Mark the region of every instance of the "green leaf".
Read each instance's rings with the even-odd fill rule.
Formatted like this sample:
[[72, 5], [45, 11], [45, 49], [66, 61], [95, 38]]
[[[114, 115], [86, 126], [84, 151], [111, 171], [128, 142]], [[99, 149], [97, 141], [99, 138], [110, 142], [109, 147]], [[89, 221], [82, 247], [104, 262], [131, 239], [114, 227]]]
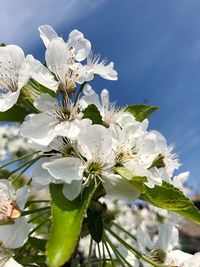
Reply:
[[158, 155], [158, 157], [155, 157], [157, 158], [153, 161], [152, 165], [147, 169], [150, 169], [154, 167], [160, 168], [165, 167], [165, 165], [164, 160], [163, 162], [164, 156], [162, 155]]
[[45, 248], [47, 240], [35, 238], [36, 237], [29, 237], [28, 241], [31, 245], [32, 247], [42, 251], [43, 252], [45, 252]]
[[28, 113], [24, 108], [20, 106], [14, 105], [12, 108], [4, 112], [0, 112], [0, 121], [9, 122], [23, 122], [26, 115], [28, 115]]
[[130, 184], [132, 184], [134, 188], [138, 190], [140, 192], [144, 193], [146, 190], [144, 183], [148, 181], [146, 177], [137, 176], [133, 176], [135, 175], [129, 170], [123, 167], [116, 167], [114, 168], [116, 172], [130, 182]]
[[31, 91], [33, 89], [37, 90], [40, 93], [47, 93], [53, 97], [56, 97], [56, 93], [50, 89], [40, 84], [36, 81], [32, 79], [31, 78], [26, 86], [27, 89]]
[[149, 117], [152, 113], [159, 109], [157, 106], [140, 105], [130, 105], [126, 107], [126, 111], [127, 111], [133, 114], [133, 115], [136, 119], [136, 120], [141, 122], [145, 119]]
[[84, 116], [83, 118], [88, 118], [92, 120], [92, 124], [98, 124], [102, 125], [103, 123], [101, 115], [98, 109], [94, 104], [90, 104], [83, 112]]
[[186, 196], [184, 195], [182, 191], [175, 187], [173, 185], [163, 181], [162, 186], [157, 185], [153, 188], [148, 188], [150, 187], [145, 186], [146, 189], [145, 193], [141, 193], [140, 199], [150, 203], [151, 204], [158, 207], [163, 208], [176, 213], [199, 224], [200, 224], [200, 212], [195, 206], [191, 200]]
[[92, 192], [91, 188], [85, 188], [82, 194], [77, 198], [73, 201], [70, 201], [65, 198], [62, 193], [62, 184], [51, 184], [50, 189], [52, 201], [51, 205], [52, 207], [52, 225], [50, 234], [49, 239], [47, 245], [47, 254], [48, 266], [53, 267], [57, 267], [62, 266], [65, 262], [69, 261], [71, 256], [76, 248], [79, 237], [81, 230], [82, 223], [87, 209], [95, 189]]
[[92, 237], [97, 243], [101, 242], [103, 234], [103, 224], [101, 215], [98, 211], [92, 210], [88, 210], [87, 215], [87, 222], [89, 231]]
[[46, 261], [46, 257], [42, 255], [36, 255], [32, 256], [20, 257], [21, 258], [17, 259], [18, 262], [24, 266], [32, 263], [36, 264], [40, 264], [45, 262]]

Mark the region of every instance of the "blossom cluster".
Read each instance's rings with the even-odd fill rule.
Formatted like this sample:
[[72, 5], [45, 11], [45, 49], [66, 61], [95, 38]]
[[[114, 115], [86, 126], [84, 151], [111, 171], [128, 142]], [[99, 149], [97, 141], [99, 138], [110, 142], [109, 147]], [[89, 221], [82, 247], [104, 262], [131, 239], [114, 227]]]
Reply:
[[[188, 173], [184, 173], [177, 176], [173, 175], [180, 165], [177, 155], [173, 153], [173, 146], [168, 146], [166, 139], [159, 131], [149, 129], [148, 116], [138, 118], [131, 107], [117, 107], [116, 103], [110, 102], [108, 89], [103, 89], [99, 96], [88, 83], [98, 75], [107, 80], [117, 80], [117, 72], [114, 68], [113, 62], [109, 63], [92, 52], [90, 41], [86, 39], [82, 33], [77, 30], [71, 32], [66, 42], [48, 25], [39, 26], [40, 35], [46, 48], [44, 65], [31, 55], [25, 56], [21, 48], [15, 45], [0, 46], [0, 112], [14, 112], [19, 106], [25, 115], [20, 114], [20, 138], [25, 138], [26, 142], [25, 149], [35, 151], [18, 159], [26, 159], [31, 156], [30, 160], [19, 167], [16, 171], [23, 169], [12, 182], [5, 179], [0, 180], [0, 239], [2, 243], [0, 254], [0, 266], [20, 266], [12, 257], [12, 253], [6, 249], [15, 249], [24, 245], [26, 241], [33, 233], [37, 236], [37, 230], [44, 225], [46, 221], [34, 228], [31, 222], [38, 218], [31, 218], [29, 214], [43, 210], [50, 212], [48, 206], [30, 211], [28, 201], [29, 185], [37, 189], [46, 188], [53, 184], [62, 186], [62, 194], [70, 203], [81, 197], [87, 189], [96, 192], [96, 198], [92, 199], [99, 204], [98, 199], [106, 194], [113, 199], [129, 202], [137, 200], [145, 192], [158, 186], [162, 187], [163, 183], [167, 183], [174, 192], [180, 194], [178, 188], [186, 192], [183, 185]], [[154, 241], [150, 240], [143, 224], [133, 227], [130, 232], [135, 231], [136, 237], [131, 245], [133, 250], [137, 250], [139, 254], [143, 255], [141, 261], [144, 266], [150, 266], [153, 252], [163, 251], [165, 258], [162, 262], [172, 266], [177, 263], [181, 267], [190, 265], [178, 261], [170, 254], [168, 260], [168, 254], [176, 242], [173, 235], [176, 231], [172, 223], [174, 216], [172, 219], [161, 226], [158, 235]], [[136, 256], [130, 255], [123, 243], [116, 243], [118, 253], [126, 254], [130, 259], [123, 258], [129, 262], [129, 266], [139, 266], [140, 262]], [[25, 186], [15, 190], [17, 179], [31, 167], [32, 169], [31, 178]], [[14, 146], [10, 138], [5, 137], [7, 142], [2, 143], [2, 157], [6, 154], [5, 149], [14, 150]], [[114, 232], [113, 227], [108, 234], [105, 244], [111, 250], [115, 250], [109, 241]], [[199, 254], [192, 257], [192, 261], [198, 262]], [[109, 253], [107, 254], [115, 260], [115, 256]], [[102, 248], [98, 246], [98, 256]], [[1, 168], [9, 165], [5, 163]], [[109, 223], [113, 220], [109, 217]]]

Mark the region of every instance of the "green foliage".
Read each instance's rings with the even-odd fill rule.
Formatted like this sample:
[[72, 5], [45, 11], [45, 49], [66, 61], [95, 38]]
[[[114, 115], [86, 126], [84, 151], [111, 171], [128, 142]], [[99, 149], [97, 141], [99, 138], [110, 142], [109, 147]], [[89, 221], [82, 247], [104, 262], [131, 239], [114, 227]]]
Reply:
[[152, 164], [149, 168], [150, 169], [154, 167], [160, 168], [165, 167], [165, 165], [164, 160], [163, 162], [164, 156], [162, 155], [158, 155], [158, 157], [154, 160]]
[[140, 199], [144, 200], [145, 201], [158, 207], [166, 209], [176, 213], [189, 219], [199, 224], [200, 224], [200, 211], [198, 210], [190, 199], [184, 195], [182, 191], [175, 187], [173, 185], [163, 181], [162, 186], [160, 186], [156, 185], [154, 188], [150, 188], [146, 186], [146, 192], [141, 194]]
[[101, 115], [98, 109], [94, 104], [90, 104], [84, 111], [84, 113], [83, 111], [84, 117], [82, 118], [87, 118], [91, 119], [93, 124], [100, 124], [102, 125], [103, 123]]
[[145, 177], [135, 177], [133, 173], [131, 178], [131, 171], [122, 167], [118, 167], [114, 169], [118, 173], [123, 177], [131, 182], [134, 187], [141, 192], [140, 199], [145, 201], [155, 206], [174, 212], [191, 220], [199, 224], [200, 224], [200, 212], [189, 198], [183, 194], [183, 192], [171, 184], [164, 181], [161, 186], [155, 184], [154, 188], [150, 188], [143, 183], [147, 181]]
[[91, 188], [85, 188], [82, 194], [77, 198], [73, 201], [70, 201], [65, 198], [62, 193], [62, 184], [51, 184], [50, 189], [52, 201], [51, 205], [52, 209], [52, 225], [50, 234], [49, 239], [47, 245], [47, 254], [48, 266], [53, 267], [57, 267], [62, 266], [65, 262], [69, 261], [71, 256], [76, 248], [77, 243], [81, 230], [82, 223], [87, 209], [94, 191], [91, 190]]
[[50, 89], [40, 84], [36, 81], [32, 79], [31, 78], [26, 86], [26, 88], [30, 91], [34, 89], [40, 93], [40, 94], [43, 93], [47, 93], [53, 97], [56, 97], [56, 93]]
[[45, 252], [45, 248], [47, 240], [35, 238], [36, 237], [29, 237], [28, 242], [30, 242], [31, 246], [36, 249], [39, 249], [40, 251]]
[[93, 239], [94, 240], [98, 243], [101, 242], [103, 234], [103, 224], [101, 215], [98, 211], [89, 209], [87, 213], [87, 222], [89, 231]]
[[28, 113], [25, 108], [22, 107], [17, 105], [14, 105], [12, 108], [4, 112], [0, 112], [0, 121], [7, 122], [20, 122], [20, 123], [24, 121], [24, 119]]
[[136, 119], [136, 120], [141, 122], [145, 119], [149, 117], [152, 113], [159, 109], [157, 106], [140, 105], [130, 105], [126, 107], [126, 111], [127, 111], [133, 114], [133, 115]]

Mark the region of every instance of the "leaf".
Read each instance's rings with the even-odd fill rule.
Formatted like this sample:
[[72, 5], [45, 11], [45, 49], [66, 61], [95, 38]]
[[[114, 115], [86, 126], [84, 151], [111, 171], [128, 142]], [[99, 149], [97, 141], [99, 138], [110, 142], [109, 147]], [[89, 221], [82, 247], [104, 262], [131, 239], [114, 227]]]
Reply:
[[33, 247], [42, 251], [43, 252], [45, 252], [45, 248], [47, 240], [35, 238], [36, 237], [29, 237], [28, 241], [31, 245]]
[[134, 176], [134, 175], [131, 171], [126, 168], [122, 167], [115, 167], [115, 171], [120, 175], [130, 182], [130, 184], [132, 184], [135, 189], [139, 190], [139, 192], [143, 192], [143, 194], [146, 190], [144, 183], [148, 181], [146, 177], [136, 176]]
[[31, 78], [26, 86], [28, 90], [32, 91], [34, 89], [41, 93], [47, 93], [53, 97], [56, 97], [56, 93], [52, 90], [40, 84], [36, 81], [32, 79]]
[[92, 124], [98, 124], [102, 125], [103, 123], [101, 115], [98, 109], [94, 104], [90, 104], [83, 112], [84, 116], [83, 118], [88, 118], [92, 120]]
[[141, 122], [145, 119], [149, 117], [152, 113], [159, 109], [157, 106], [140, 105], [131, 105], [127, 106], [125, 110], [133, 114], [133, 115], [136, 119], [136, 120]]
[[98, 211], [92, 210], [88, 210], [87, 215], [87, 222], [89, 231], [92, 237], [97, 243], [101, 242], [103, 234], [103, 224], [101, 215]]
[[138, 177], [133, 175], [131, 180], [131, 171], [123, 167], [116, 167], [115, 170], [118, 173], [123, 177], [130, 181], [130, 182], [135, 188], [141, 192], [140, 199], [148, 202], [153, 205], [176, 213], [180, 215], [197, 223], [200, 224], [200, 212], [189, 198], [183, 194], [183, 192], [171, 184], [164, 181], [161, 186], [155, 185], [155, 188], [150, 188], [143, 183], [147, 182], [147, 177]]
[[29, 114], [28, 113], [24, 108], [20, 106], [14, 105], [12, 108], [4, 112], [0, 112], [0, 121], [9, 122], [23, 122], [25, 117], [27, 117], [25, 116]]
[[42, 255], [36, 255], [32, 256], [20, 257], [17, 261], [23, 265], [24, 266], [28, 265], [32, 263], [37, 264], [44, 263], [46, 259], [46, 257]]
[[163, 162], [164, 156], [162, 155], [158, 155], [155, 160], [154, 160], [152, 164], [148, 169], [150, 169], [154, 167], [160, 168], [165, 167], [165, 165], [164, 160]]
[[146, 186], [146, 192], [141, 194], [140, 199], [150, 203], [151, 204], [158, 207], [163, 208], [176, 213], [199, 224], [200, 224], [200, 212], [195, 206], [191, 200], [186, 196], [184, 195], [182, 191], [170, 184], [164, 181], [163, 180], [162, 186], [160, 186], [156, 185], [154, 188], [150, 188]]
[[52, 201], [51, 205], [52, 209], [52, 225], [50, 234], [49, 239], [47, 245], [47, 254], [48, 266], [53, 267], [57, 267], [62, 266], [65, 262], [69, 261], [71, 256], [76, 248], [79, 237], [81, 230], [82, 223], [87, 209], [95, 189], [92, 192], [91, 188], [85, 188], [82, 194], [77, 198], [73, 201], [70, 201], [65, 198], [62, 193], [62, 184], [51, 184], [50, 189]]

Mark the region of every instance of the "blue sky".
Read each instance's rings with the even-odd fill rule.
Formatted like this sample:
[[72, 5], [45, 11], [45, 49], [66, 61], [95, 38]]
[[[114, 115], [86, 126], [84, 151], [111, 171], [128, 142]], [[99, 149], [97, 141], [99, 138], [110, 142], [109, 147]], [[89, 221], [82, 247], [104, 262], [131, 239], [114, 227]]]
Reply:
[[199, 117], [200, 83], [200, 0], [95, 0], [50, 0], [46, 1], [36, 0], [32, 1], [22, 0], [15, 1], [11, 0], [1, 0], [0, 21], [0, 41], [9, 44], [18, 44], [28, 53], [32, 53], [37, 58], [43, 60], [45, 50], [36, 28], [42, 24], [51, 24], [59, 34], [66, 38], [69, 32], [76, 28], [83, 32], [92, 43], [94, 52], [98, 52], [102, 55], [115, 62], [115, 66], [119, 74], [119, 80], [115, 82], [107, 81], [99, 78], [91, 85], [99, 91], [104, 88], [110, 89], [111, 99], [121, 105], [136, 103], [147, 103], [151, 105], [158, 105], [161, 109], [150, 119], [150, 128], [159, 130], [165, 135], [169, 143], [176, 143], [176, 149], [183, 164], [181, 171], [191, 170], [190, 184], [196, 192], [200, 187], [200, 121]]

